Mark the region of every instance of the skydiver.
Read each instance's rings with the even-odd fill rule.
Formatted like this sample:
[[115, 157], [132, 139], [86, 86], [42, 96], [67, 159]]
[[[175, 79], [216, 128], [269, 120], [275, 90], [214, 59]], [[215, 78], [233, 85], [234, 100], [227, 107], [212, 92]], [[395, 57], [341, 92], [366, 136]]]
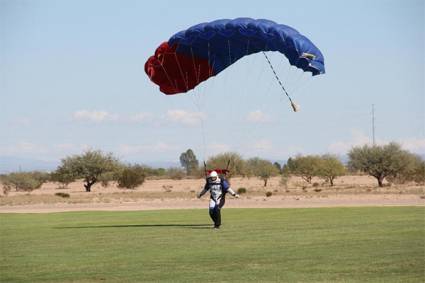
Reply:
[[230, 193], [233, 197], [239, 198], [239, 195], [233, 191], [230, 187], [229, 183], [223, 178], [219, 178], [217, 171], [212, 171], [208, 176], [206, 183], [202, 191], [196, 197], [200, 198], [208, 191], [210, 191], [209, 214], [214, 223], [214, 228], [219, 229], [221, 225], [221, 214], [220, 209], [224, 206], [225, 202], [225, 197], [226, 193]]

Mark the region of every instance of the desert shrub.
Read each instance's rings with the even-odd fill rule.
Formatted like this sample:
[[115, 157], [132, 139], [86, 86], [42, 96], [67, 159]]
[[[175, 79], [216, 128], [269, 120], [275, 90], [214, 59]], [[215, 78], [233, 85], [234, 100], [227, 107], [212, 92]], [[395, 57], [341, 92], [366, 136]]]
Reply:
[[56, 196], [64, 198], [68, 198], [71, 196], [67, 193], [59, 192], [54, 194], [56, 195]]
[[284, 173], [284, 175], [283, 173], [280, 179], [280, 182], [279, 182], [282, 187], [284, 188], [288, 188], [289, 179], [289, 175]]
[[56, 182], [60, 184], [59, 187], [59, 188], [63, 189], [67, 188], [69, 184], [75, 180], [75, 175], [74, 177], [73, 173], [68, 170], [70, 168], [60, 167], [58, 169], [50, 174], [50, 179], [52, 182]]
[[145, 180], [145, 176], [144, 169], [142, 166], [136, 165], [130, 165], [125, 167], [118, 173], [117, 179], [118, 187], [123, 188], [133, 189], [142, 184]]
[[317, 182], [315, 182], [311, 185], [315, 188], [316, 188], [320, 186], [321, 185]]
[[168, 171], [164, 168], [153, 168], [149, 166], [143, 165], [143, 167], [146, 177], [152, 177], [150, 176], [161, 177], [166, 176], [167, 172]]
[[419, 184], [425, 184], [425, 160], [422, 160], [419, 156], [412, 154], [407, 154], [405, 158], [407, 159], [406, 165], [393, 175], [387, 177], [387, 180], [391, 183], [399, 184], [403, 184], [409, 182], [415, 182]]
[[240, 194], [245, 194], [247, 192], [246, 188], [242, 187], [241, 187], [237, 189], [237, 193]]
[[176, 168], [175, 167], [167, 169], [167, 175], [170, 179], [177, 180], [182, 180], [185, 175], [185, 171], [183, 169], [179, 168]]
[[16, 172], [5, 175], [2, 179], [3, 185], [6, 191], [10, 191], [13, 187], [17, 191], [31, 191], [40, 188], [42, 184], [49, 180], [49, 174], [41, 172], [35, 172]]
[[272, 196], [272, 192], [271, 191], [267, 191], [265, 195], [267, 196], [265, 197], [271, 197]]
[[167, 192], [172, 192], [172, 190], [173, 186], [171, 185], [164, 185], [162, 186], [166, 193]]
[[247, 175], [246, 169], [245, 162], [240, 154], [233, 152], [226, 152], [210, 157], [206, 163], [209, 170], [210, 169], [214, 169], [218, 168], [225, 169], [227, 168], [230, 172], [228, 177], [239, 175], [243, 176]]
[[113, 181], [118, 180], [123, 172], [127, 167], [125, 166], [120, 166], [114, 171], [106, 172], [99, 176], [98, 181], [99, 183], [100, 181], [101, 186], [105, 188], [109, 186], [109, 183]]

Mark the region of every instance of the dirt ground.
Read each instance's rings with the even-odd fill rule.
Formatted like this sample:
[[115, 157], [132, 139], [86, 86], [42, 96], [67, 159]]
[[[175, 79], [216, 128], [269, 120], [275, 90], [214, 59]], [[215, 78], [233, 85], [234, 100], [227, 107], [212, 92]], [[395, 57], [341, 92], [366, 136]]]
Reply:
[[[46, 183], [39, 189], [29, 192], [20, 192], [12, 191], [6, 195], [0, 195], [0, 213], [36, 213], [69, 211], [110, 210], [122, 211], [127, 210], [187, 209], [208, 207], [208, 195], [200, 199], [196, 199], [196, 193], [200, 191], [204, 183], [204, 179], [191, 179], [175, 180], [165, 179], [161, 180], [147, 179], [143, 185], [132, 190], [119, 188], [114, 184], [110, 184], [107, 188], [97, 184], [92, 188], [92, 192], [85, 192], [82, 181], [72, 183], [66, 188], [62, 188], [56, 183]], [[367, 176], [345, 176], [337, 179], [333, 188], [319, 179], [313, 179], [312, 184], [308, 184], [300, 178], [292, 177], [284, 184], [280, 177], [271, 178], [265, 188], [263, 181], [257, 178], [242, 178], [238, 177], [230, 179], [232, 188], [236, 191], [245, 188], [246, 192], [238, 199], [226, 196], [226, 208], [268, 208], [362, 206], [425, 206], [425, 187], [413, 184], [403, 185], [387, 185], [383, 188], [379, 188], [374, 178]], [[63, 193], [66, 197], [57, 196], [56, 193]], [[266, 197], [267, 191], [272, 196]]]

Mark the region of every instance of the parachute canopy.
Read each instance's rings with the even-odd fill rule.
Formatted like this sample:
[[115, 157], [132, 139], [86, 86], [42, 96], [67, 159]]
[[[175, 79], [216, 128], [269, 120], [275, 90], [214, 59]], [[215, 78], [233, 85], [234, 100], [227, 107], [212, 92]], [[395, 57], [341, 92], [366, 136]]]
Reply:
[[156, 50], [154, 55], [149, 58], [145, 64], [145, 71], [149, 78], [160, 87], [161, 92], [168, 94], [174, 94], [187, 92], [209, 78], [216, 75], [241, 58], [254, 53], [269, 51], [276, 51], [285, 55], [290, 64], [306, 72], [311, 72], [313, 76], [325, 73], [324, 60], [322, 53], [310, 40], [291, 27], [273, 22], [265, 19], [238, 18], [232, 20], [226, 19], [218, 20], [208, 23], [202, 23], [191, 27], [175, 34], [166, 42], [162, 43]]

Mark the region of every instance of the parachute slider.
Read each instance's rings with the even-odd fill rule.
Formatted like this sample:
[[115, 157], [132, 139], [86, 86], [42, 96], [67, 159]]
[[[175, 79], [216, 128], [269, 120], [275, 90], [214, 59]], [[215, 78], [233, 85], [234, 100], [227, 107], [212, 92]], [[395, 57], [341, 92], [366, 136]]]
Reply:
[[294, 112], [298, 112], [299, 108], [299, 106], [293, 102], [291, 100], [291, 105], [293, 109]]
[[291, 104], [292, 108], [294, 112], [297, 112], [299, 108], [292, 100], [282, 83], [275, 70], [271, 62], [265, 52], [264, 51], [262, 52], [266, 59], [275, 77], [275, 78], [279, 84], [281, 88], [288, 98]]

